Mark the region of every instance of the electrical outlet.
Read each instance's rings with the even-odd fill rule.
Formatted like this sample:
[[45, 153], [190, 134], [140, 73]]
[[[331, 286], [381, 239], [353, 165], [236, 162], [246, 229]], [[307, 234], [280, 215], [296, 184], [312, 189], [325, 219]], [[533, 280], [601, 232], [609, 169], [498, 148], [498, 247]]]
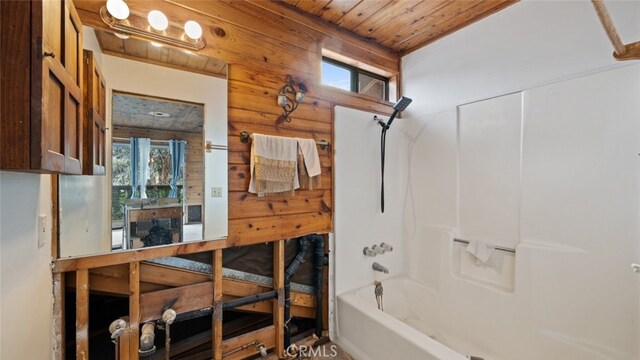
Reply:
[[39, 215], [38, 218], [38, 248], [42, 248], [46, 244], [47, 224], [47, 215]]
[[212, 192], [211, 190], [212, 195], [210, 196], [215, 197], [222, 197], [222, 187], [212, 187]]

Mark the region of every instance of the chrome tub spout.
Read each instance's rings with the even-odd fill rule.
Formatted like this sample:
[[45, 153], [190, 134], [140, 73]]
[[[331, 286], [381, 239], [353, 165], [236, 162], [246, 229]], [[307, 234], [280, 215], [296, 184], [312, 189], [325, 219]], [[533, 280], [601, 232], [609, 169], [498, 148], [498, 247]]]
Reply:
[[389, 272], [389, 270], [387, 268], [376, 262], [374, 262], [372, 266], [372, 269], [375, 271], [382, 272], [386, 274], [390, 273]]

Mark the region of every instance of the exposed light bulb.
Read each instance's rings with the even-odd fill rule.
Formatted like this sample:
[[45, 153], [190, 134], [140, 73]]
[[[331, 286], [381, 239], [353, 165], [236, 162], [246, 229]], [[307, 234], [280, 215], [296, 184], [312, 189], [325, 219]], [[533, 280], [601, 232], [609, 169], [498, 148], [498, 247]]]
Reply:
[[190, 20], [185, 23], [184, 28], [185, 34], [190, 38], [194, 40], [199, 40], [202, 35], [202, 28], [196, 21]]
[[115, 32], [114, 35], [119, 38], [124, 40], [129, 39], [129, 35], [122, 33]]
[[111, 16], [119, 20], [125, 20], [129, 16], [130, 12], [128, 5], [122, 0], [107, 0], [106, 5], [107, 10]]
[[169, 24], [168, 25], [168, 20], [166, 16], [161, 11], [155, 10], [153, 10], [148, 13], [148, 17], [147, 18], [149, 23], [152, 28], [158, 31], [163, 31], [167, 29]]
[[283, 94], [279, 94], [277, 98], [277, 101], [278, 105], [284, 108], [287, 104], [287, 97]]

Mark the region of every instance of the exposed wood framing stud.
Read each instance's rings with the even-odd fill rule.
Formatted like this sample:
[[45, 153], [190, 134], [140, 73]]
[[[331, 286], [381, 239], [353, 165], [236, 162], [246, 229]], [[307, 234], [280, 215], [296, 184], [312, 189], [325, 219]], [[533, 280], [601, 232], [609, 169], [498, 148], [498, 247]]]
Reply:
[[52, 344], [53, 346], [53, 356], [54, 360], [61, 360], [65, 359], [65, 319], [64, 315], [65, 293], [65, 277], [61, 273], [53, 274], [53, 316], [52, 314], [53, 334]]
[[284, 355], [284, 328], [285, 324], [284, 315], [284, 278], [285, 240], [281, 240], [273, 243], [273, 288], [278, 292], [278, 296], [273, 302], [273, 321], [275, 328], [275, 353], [282, 358]]
[[81, 360], [87, 360], [89, 357], [89, 281], [88, 270], [84, 269], [76, 271], [76, 359]]
[[131, 331], [129, 338], [129, 354], [133, 354], [137, 358], [139, 347], [139, 325], [141, 309], [140, 308], [140, 263], [136, 261], [129, 263], [129, 287], [130, 291], [129, 298], [129, 327]]
[[223, 288], [222, 277], [222, 250], [215, 250], [212, 255], [213, 261], [212, 265], [213, 289], [213, 310], [214, 308], [212, 319], [212, 348], [213, 354], [212, 358], [215, 360], [221, 360], [223, 355], [222, 344], [222, 337], [223, 333], [222, 328], [222, 319], [223, 315], [222, 304], [222, 292]]

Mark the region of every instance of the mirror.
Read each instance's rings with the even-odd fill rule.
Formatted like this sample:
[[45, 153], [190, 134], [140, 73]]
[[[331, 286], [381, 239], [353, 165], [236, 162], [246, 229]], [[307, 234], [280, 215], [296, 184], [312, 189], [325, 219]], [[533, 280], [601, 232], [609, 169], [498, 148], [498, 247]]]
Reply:
[[[84, 27], [84, 47], [93, 52], [106, 84], [106, 176], [59, 176], [58, 187], [59, 223], [59, 257], [78, 256], [194, 241], [219, 239], [227, 237], [227, 96], [226, 63], [206, 56], [133, 38], [121, 39], [111, 33]], [[209, 150], [205, 149], [207, 142], [215, 145]]]

